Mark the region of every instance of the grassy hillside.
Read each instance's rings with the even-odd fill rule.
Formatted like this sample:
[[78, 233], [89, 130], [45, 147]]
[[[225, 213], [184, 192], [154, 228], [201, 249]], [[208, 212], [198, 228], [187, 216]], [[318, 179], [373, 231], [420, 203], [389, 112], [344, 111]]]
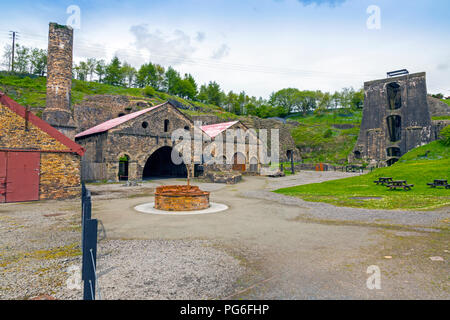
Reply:
[[448, 105], [450, 106], [450, 99], [441, 99], [441, 101], [442, 101]]
[[292, 130], [292, 134], [297, 146], [301, 151], [303, 161], [311, 163], [326, 162], [333, 164], [343, 164], [347, 163], [347, 155], [351, 152], [355, 145], [359, 133], [362, 116], [362, 111], [358, 110], [348, 114], [339, 113], [338, 111], [332, 111], [319, 116], [315, 115], [293, 117], [289, 119], [298, 121], [300, 125]]
[[[175, 100], [186, 106], [190, 106], [191, 109], [182, 111], [190, 115], [207, 115], [213, 113], [218, 116], [225, 119], [232, 118], [236, 118], [236, 115], [223, 111], [223, 109], [216, 106], [204, 104], [200, 102], [187, 100], [161, 92], [153, 91], [151, 95], [145, 89], [133, 88], [119, 87], [93, 82], [73, 80], [72, 87], [72, 105], [79, 103], [88, 95], [123, 95], [139, 99], [144, 99], [156, 104], [169, 100]], [[46, 77], [32, 77], [0, 73], [0, 91], [6, 92], [9, 96], [19, 103], [26, 106], [30, 106], [33, 112], [40, 115], [46, 104]]]
[[[307, 201], [324, 202], [340, 206], [356, 207], [376, 209], [430, 209], [450, 205], [450, 189], [436, 188], [431, 188], [426, 184], [437, 179], [446, 179], [450, 181], [450, 147], [443, 145], [439, 140], [430, 144], [414, 149], [402, 157], [400, 161], [391, 167], [379, 168], [368, 174], [335, 181], [330, 181], [318, 184], [305, 185], [277, 190], [276, 193], [299, 197]], [[373, 183], [380, 177], [391, 177], [395, 180], [407, 180], [409, 184], [415, 184], [414, 188], [410, 191], [397, 190], [392, 192], [386, 187]], [[361, 198], [375, 197], [380, 199], [361, 199]]]

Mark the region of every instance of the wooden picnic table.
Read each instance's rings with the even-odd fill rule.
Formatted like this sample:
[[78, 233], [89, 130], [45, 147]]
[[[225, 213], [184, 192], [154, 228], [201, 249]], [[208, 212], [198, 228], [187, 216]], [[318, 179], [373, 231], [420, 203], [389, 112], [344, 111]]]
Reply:
[[396, 189], [398, 188], [402, 188], [406, 191], [412, 190], [410, 189], [415, 186], [413, 185], [407, 184], [407, 181], [405, 180], [400, 180], [394, 181], [396, 180], [392, 181], [390, 181], [387, 185], [386, 183], [386, 187], [390, 188], [390, 190]]
[[377, 184], [377, 185], [381, 183], [383, 185], [389, 183], [393, 181], [393, 178], [391, 177], [380, 177], [379, 180], [373, 182]]
[[437, 179], [432, 183], [428, 183], [427, 185], [431, 186], [431, 188], [441, 187], [445, 187], [446, 189], [450, 189], [450, 185], [449, 185], [447, 180], [441, 179]]

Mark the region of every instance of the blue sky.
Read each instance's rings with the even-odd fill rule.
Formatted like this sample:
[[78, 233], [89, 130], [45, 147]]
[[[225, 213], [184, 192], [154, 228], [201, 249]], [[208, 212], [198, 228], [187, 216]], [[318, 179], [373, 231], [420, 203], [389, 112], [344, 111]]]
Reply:
[[[268, 97], [272, 91], [287, 87], [331, 91], [347, 87], [360, 88], [366, 81], [385, 77], [387, 71], [406, 68], [413, 72], [427, 71], [428, 91], [433, 93], [440, 92], [450, 96], [450, 1], [446, 0], [345, 0], [193, 0], [179, 1], [171, 0], [131, 1], [56, 1], [28, 0], [17, 2], [0, 0], [4, 14], [0, 22], [0, 50], [8, 42], [8, 30], [20, 31], [20, 44], [45, 48], [47, 44], [48, 21], [66, 24], [69, 15], [65, 12], [70, 5], [78, 5], [81, 11], [81, 28], [75, 30], [75, 60], [91, 57], [110, 59], [114, 54], [136, 66], [149, 60], [166, 65], [172, 65], [181, 72], [190, 72], [201, 84], [215, 79], [225, 90], [244, 91], [251, 95]], [[378, 6], [381, 14], [380, 29], [368, 29], [366, 23], [370, 15], [366, 11], [371, 4]]]

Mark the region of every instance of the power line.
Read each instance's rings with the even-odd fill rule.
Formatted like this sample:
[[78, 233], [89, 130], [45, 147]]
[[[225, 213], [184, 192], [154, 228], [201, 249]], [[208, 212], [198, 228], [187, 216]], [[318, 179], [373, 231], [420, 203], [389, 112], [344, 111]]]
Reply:
[[[167, 60], [172, 63], [174, 62], [202, 67], [232, 71], [270, 74], [289, 75], [300, 75], [306, 78], [329, 77], [335, 77], [348, 79], [352, 78], [371, 77], [376, 75], [374, 74], [337, 73], [326, 71], [321, 71], [300, 69], [277, 67], [272, 67], [257, 65], [249, 65], [233, 63], [223, 63], [215, 61], [209, 59], [193, 58], [178, 56], [161, 54], [157, 54], [149, 52], [147, 55], [143, 55], [140, 51], [128, 48], [124, 49], [103, 45], [102, 46], [93, 44], [83, 39], [76, 39], [74, 45], [74, 49], [90, 52], [102, 53], [107, 50], [116, 51], [125, 50], [125, 55], [128, 57], [137, 59], [150, 60], [152, 57]], [[29, 33], [22, 33], [27, 40], [47, 42], [47, 37], [41, 35]]]

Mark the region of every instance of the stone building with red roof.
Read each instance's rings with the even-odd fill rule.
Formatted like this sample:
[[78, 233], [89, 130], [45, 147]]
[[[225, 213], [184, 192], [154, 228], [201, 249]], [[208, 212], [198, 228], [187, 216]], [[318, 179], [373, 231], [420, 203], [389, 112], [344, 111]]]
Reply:
[[[227, 151], [225, 146], [223, 150], [219, 150], [215, 140], [220, 133], [222, 137], [226, 131], [232, 129], [248, 129], [238, 121], [195, 127], [194, 122], [169, 102], [164, 103], [108, 120], [77, 134], [74, 139], [87, 150], [83, 158], [82, 173], [83, 181], [98, 181], [143, 180], [155, 177], [187, 177], [187, 167], [183, 164], [175, 164], [171, 158], [172, 151], [176, 143], [172, 138], [174, 131], [180, 129], [188, 130], [192, 145], [191, 161], [194, 165], [189, 167], [192, 175], [198, 175], [206, 170], [228, 169], [244, 172], [252, 171], [257, 172], [259, 163], [257, 157], [249, 157], [249, 147], [250, 141], [243, 141], [241, 148], [238, 147], [238, 143], [233, 143], [233, 148]], [[201, 152], [210, 145], [211, 154], [224, 160], [219, 166], [206, 163], [201, 155], [196, 155], [194, 151], [194, 144], [195, 128], [202, 136]]]
[[84, 148], [73, 141], [6, 95], [0, 92], [0, 202], [17, 202], [53, 199], [65, 199], [79, 196], [81, 192], [81, 181], [80, 177], [81, 159], [85, 152]]

